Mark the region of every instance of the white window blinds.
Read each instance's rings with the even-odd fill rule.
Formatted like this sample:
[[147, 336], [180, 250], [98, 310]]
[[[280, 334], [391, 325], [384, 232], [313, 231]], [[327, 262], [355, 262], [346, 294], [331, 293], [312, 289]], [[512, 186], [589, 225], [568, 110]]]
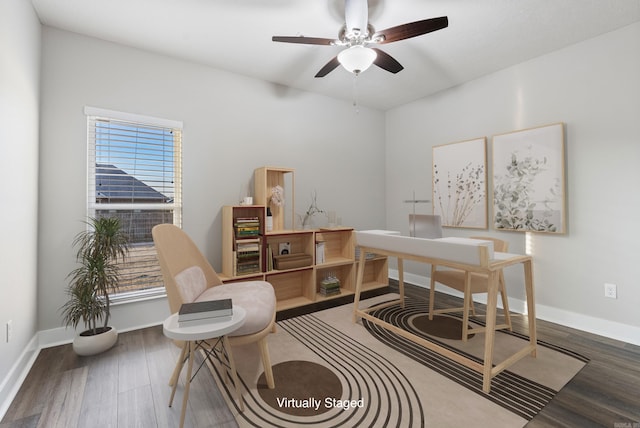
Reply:
[[181, 124], [177, 122], [91, 108], [86, 108], [88, 128], [88, 216], [93, 217], [119, 217], [125, 232], [129, 235], [131, 246], [129, 257], [121, 267], [120, 292], [129, 292], [163, 286], [162, 279], [150, 231], [156, 224], [169, 223], [181, 226]]

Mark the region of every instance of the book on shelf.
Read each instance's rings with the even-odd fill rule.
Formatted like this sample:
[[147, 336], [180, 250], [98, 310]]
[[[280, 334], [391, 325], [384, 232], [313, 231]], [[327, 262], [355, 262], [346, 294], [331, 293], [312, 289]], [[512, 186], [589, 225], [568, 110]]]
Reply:
[[273, 252], [271, 244], [267, 244], [267, 251], [266, 255], [267, 259], [267, 271], [272, 271], [274, 268], [274, 259]]
[[320, 287], [320, 294], [323, 296], [329, 296], [334, 295], [341, 294], [341, 290], [339, 286], [335, 287], [331, 287], [327, 288]]
[[317, 241], [316, 244], [316, 258], [315, 263], [317, 264], [321, 264], [325, 262], [325, 242], [323, 241]]
[[244, 275], [261, 272], [260, 259], [253, 259], [245, 260], [236, 258], [234, 261], [234, 275]]
[[242, 223], [255, 223], [259, 222], [259, 218], [257, 216], [253, 216], [251, 217], [237, 217], [234, 222], [239, 224]]
[[232, 316], [233, 314], [233, 309], [232, 300], [227, 298], [228, 299], [219, 299], [188, 303], [182, 304], [178, 313], [178, 321], [181, 322], [199, 319], [203, 319], [212, 318]]
[[[365, 254], [365, 260], [371, 260], [379, 256], [375, 253], [367, 252]], [[355, 250], [355, 260], [358, 261], [360, 257], [360, 247], [356, 247]]]
[[259, 236], [260, 232], [260, 222], [258, 217], [239, 217], [234, 220], [234, 226], [236, 238], [240, 239], [249, 238], [253, 238]]
[[260, 272], [261, 270], [261, 249], [260, 238], [244, 240], [237, 240], [235, 246], [235, 251], [233, 252], [234, 270], [234, 275], [243, 275]]
[[258, 261], [254, 262], [242, 263], [244, 262], [237, 263], [236, 270], [236, 274], [239, 275], [243, 275], [260, 272], [260, 265]]
[[236, 229], [236, 239], [252, 238], [260, 236], [259, 232], [259, 228], [254, 228], [256, 229]]
[[236, 253], [236, 255], [239, 260], [244, 259], [244, 260], [251, 259], [259, 259], [260, 253], [259, 248], [255, 249], [249, 250], [241, 250], [239, 249]]
[[260, 246], [259, 241], [257, 238], [256, 240], [244, 241], [238, 241], [236, 245], [238, 251], [258, 251]]
[[341, 292], [340, 288], [338, 288], [334, 290], [320, 290], [320, 295], [324, 297], [332, 296], [341, 294]]
[[340, 279], [333, 277], [322, 280], [320, 284], [320, 289], [319, 291], [322, 296], [329, 296], [334, 295], [341, 294], [340, 283]]

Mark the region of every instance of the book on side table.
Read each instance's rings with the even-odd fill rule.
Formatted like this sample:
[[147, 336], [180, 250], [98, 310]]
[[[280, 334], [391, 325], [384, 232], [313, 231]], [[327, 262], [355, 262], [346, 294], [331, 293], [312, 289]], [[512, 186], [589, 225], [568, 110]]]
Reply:
[[207, 323], [229, 321], [233, 315], [233, 307], [231, 299], [219, 299], [217, 300], [212, 300], [189, 303], [182, 304], [178, 314], [178, 324], [182, 327], [205, 324]]

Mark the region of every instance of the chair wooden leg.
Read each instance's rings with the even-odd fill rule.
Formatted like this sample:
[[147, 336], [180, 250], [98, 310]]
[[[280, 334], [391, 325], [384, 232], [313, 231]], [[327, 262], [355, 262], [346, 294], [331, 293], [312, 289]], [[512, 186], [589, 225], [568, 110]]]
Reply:
[[468, 327], [469, 311], [472, 297], [470, 289], [471, 281], [471, 272], [465, 272], [465, 278], [464, 301], [463, 315], [462, 336], [462, 341], [466, 342], [468, 338]]
[[275, 385], [270, 357], [268, 347], [267, 339], [264, 337], [259, 341], [259, 345], [261, 352], [263, 366], [267, 383], [269, 389], [274, 389]]
[[241, 392], [240, 384], [237, 373], [237, 369], [236, 367], [232, 349], [228, 337], [224, 336], [222, 339], [224, 349], [227, 355], [227, 360], [231, 374], [232, 379], [236, 390], [236, 397], [239, 403], [240, 411], [243, 412], [244, 410], [244, 401]]
[[429, 320], [433, 320], [433, 314], [435, 303], [435, 284], [434, 277], [436, 269], [436, 265], [431, 265], [430, 291], [429, 294]]

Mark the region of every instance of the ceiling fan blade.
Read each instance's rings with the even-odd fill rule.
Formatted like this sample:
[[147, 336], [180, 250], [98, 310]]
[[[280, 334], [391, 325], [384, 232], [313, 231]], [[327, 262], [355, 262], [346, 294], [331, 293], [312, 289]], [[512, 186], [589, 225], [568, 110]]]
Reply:
[[377, 66], [385, 70], [395, 74], [404, 69], [404, 67], [396, 60], [391, 56], [385, 52], [381, 50], [376, 48], [372, 48], [377, 54], [377, 56], [373, 63]]
[[438, 30], [448, 27], [448, 19], [445, 15], [444, 17], [432, 18], [405, 24], [389, 28], [375, 33], [372, 37], [373, 41], [377, 38], [383, 39], [377, 43], [384, 44], [414, 37]]
[[321, 38], [312, 37], [296, 36], [273, 36], [271, 41], [277, 42], [296, 43], [301, 44], [324, 45], [331, 45], [335, 44], [335, 39]]
[[316, 78], [320, 78], [325, 76], [328, 74], [340, 65], [336, 55], [336, 57], [332, 58], [326, 65], [322, 67], [314, 77]]

